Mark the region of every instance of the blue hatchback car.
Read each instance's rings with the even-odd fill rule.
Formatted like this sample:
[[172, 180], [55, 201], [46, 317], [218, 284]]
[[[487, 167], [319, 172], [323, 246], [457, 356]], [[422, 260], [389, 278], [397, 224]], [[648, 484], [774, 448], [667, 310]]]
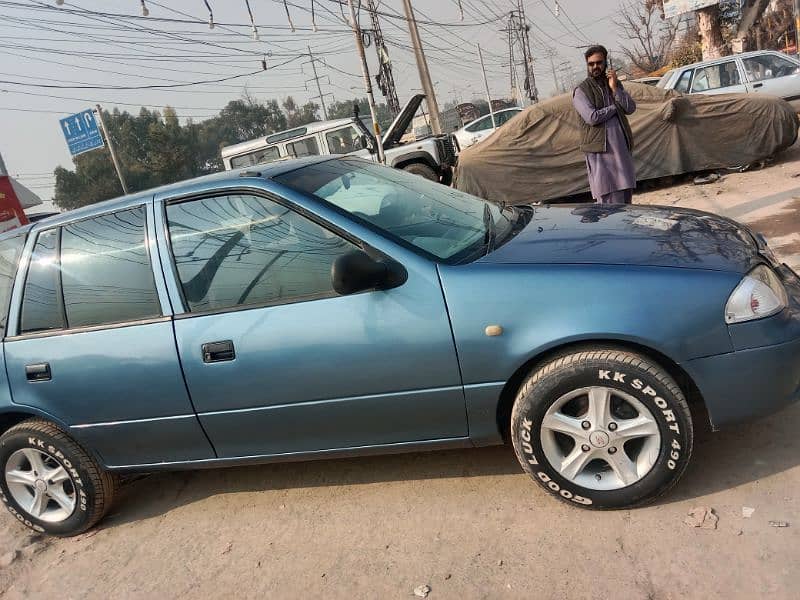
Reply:
[[554, 497], [587, 508], [631, 507], [654, 499], [675, 484], [691, 459], [694, 415], [707, 414], [714, 429], [749, 419], [797, 401], [800, 394], [800, 279], [777, 261], [762, 240], [737, 223], [701, 212], [638, 206], [498, 206], [403, 172], [348, 158], [290, 160], [240, 172], [227, 172], [91, 206], [0, 236], [0, 299], [2, 336], [0, 399], [0, 498], [17, 520], [40, 532], [70, 536], [93, 526], [111, 506], [120, 473], [491, 445], [511, 440], [522, 467]]

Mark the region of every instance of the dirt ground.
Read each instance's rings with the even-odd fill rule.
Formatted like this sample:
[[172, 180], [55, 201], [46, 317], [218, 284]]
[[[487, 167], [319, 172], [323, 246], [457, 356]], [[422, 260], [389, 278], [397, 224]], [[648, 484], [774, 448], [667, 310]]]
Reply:
[[[363, 598], [413, 598], [413, 588], [426, 584], [432, 588], [428, 598], [756, 598], [797, 598], [800, 584], [800, 405], [760, 422], [699, 439], [687, 475], [673, 492], [653, 506], [630, 511], [589, 512], [552, 500], [522, 473], [508, 447], [153, 475], [127, 484], [111, 515], [94, 531], [74, 539], [49, 539], [31, 535], [8, 515], [0, 516], [0, 565], [0, 594], [5, 598], [176, 598], [180, 597]], [[784, 258], [796, 267], [800, 265], [800, 147], [796, 146], [765, 170], [726, 174], [721, 181], [707, 186], [681, 185], [639, 193], [634, 201], [701, 208], [727, 214], [761, 229]], [[683, 521], [694, 507], [712, 507], [720, 519], [716, 529], [692, 528]], [[750, 518], [743, 517], [743, 506], [756, 509]], [[773, 527], [769, 521], [785, 521], [789, 527]]]

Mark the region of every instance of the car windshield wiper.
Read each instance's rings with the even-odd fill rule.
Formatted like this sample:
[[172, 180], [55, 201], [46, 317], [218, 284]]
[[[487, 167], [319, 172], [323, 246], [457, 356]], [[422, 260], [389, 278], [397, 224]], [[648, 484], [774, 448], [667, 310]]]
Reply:
[[491, 213], [488, 203], [484, 203], [484, 207], [483, 220], [485, 229], [484, 244], [485, 254], [489, 254], [494, 248], [496, 240], [496, 225]]

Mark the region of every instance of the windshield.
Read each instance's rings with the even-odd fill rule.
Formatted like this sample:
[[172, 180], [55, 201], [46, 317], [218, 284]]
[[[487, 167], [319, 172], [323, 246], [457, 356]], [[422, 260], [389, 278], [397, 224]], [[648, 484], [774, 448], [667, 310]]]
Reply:
[[664, 74], [659, 80], [656, 84], [656, 87], [666, 89], [669, 82], [676, 70], [674, 69]]
[[308, 166], [274, 178], [278, 182], [318, 197], [380, 229], [391, 237], [448, 263], [456, 263], [477, 258], [503, 243], [513, 232], [516, 212], [512, 209], [506, 209], [451, 188], [399, 170], [380, 166], [356, 159], [340, 159]]

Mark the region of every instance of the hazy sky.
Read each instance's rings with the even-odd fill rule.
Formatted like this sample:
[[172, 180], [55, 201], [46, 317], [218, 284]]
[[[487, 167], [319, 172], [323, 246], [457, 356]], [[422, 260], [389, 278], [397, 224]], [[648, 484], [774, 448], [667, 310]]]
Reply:
[[[314, 0], [318, 32], [311, 31], [311, 0], [289, 0], [289, 8], [296, 31], [291, 33], [282, 0], [249, 0], [261, 39], [254, 41], [244, 0], [208, 0], [218, 26], [208, 29], [208, 13], [203, 0], [145, 0], [150, 17], [125, 20], [118, 15], [142, 15], [140, 0], [78, 0], [57, 6], [55, 0], [0, 0], [0, 81], [0, 150], [10, 172], [47, 201], [52, 197], [55, 166], [74, 167], [58, 123], [61, 117], [101, 104], [108, 110], [115, 106], [136, 113], [140, 106], [155, 108], [172, 105], [180, 116], [200, 120], [211, 116], [246, 89], [260, 99], [292, 97], [301, 102], [317, 94], [315, 86], [305, 84], [311, 75], [306, 46], [329, 66], [318, 65], [318, 74], [326, 75], [322, 90], [343, 101], [364, 93], [352, 32], [346, 28], [337, 0]], [[464, 15], [462, 22], [458, 0], [413, 0], [418, 19], [434, 23], [419, 26], [440, 105], [455, 97], [462, 101], [485, 96], [475, 44], [483, 46], [492, 96], [510, 95], [507, 34], [501, 31], [516, 0], [462, 0]], [[561, 0], [557, 18], [555, 0], [526, 0], [525, 9], [530, 22], [537, 84], [544, 98], [554, 89], [549, 49], [553, 49], [555, 69], [567, 60], [582, 71], [580, 46], [597, 41], [613, 47], [617, 41], [616, 16], [621, 0]], [[382, 16], [382, 27], [391, 58], [401, 104], [421, 87], [404, 20]], [[266, 52], [268, 65], [288, 64], [256, 75], [225, 82], [172, 89], [123, 90], [89, 89], [85, 87], [141, 86], [210, 80], [258, 70]], [[379, 0], [379, 11], [392, 15], [403, 15], [402, 0]], [[365, 49], [373, 76], [377, 63], [374, 46]], [[158, 19], [201, 20], [201, 24], [181, 23]], [[362, 13], [362, 27], [371, 27], [368, 14]], [[75, 14], [82, 9], [104, 14]], [[85, 86], [54, 88], [40, 86]]]

